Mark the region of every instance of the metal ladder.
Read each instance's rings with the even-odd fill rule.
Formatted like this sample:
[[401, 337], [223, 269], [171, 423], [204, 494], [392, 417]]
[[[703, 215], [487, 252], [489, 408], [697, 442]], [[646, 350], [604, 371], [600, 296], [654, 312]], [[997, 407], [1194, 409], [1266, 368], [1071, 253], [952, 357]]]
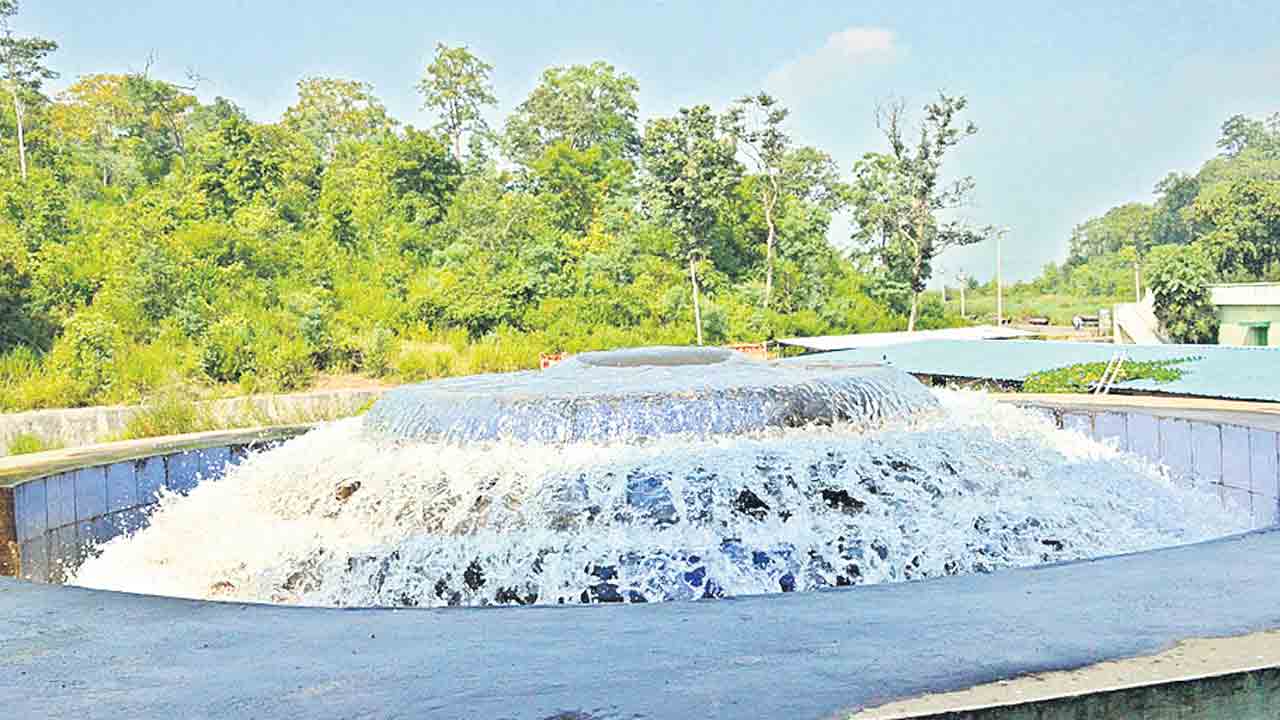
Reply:
[[1092, 394], [1097, 395], [1107, 395], [1116, 381], [1122, 366], [1127, 359], [1127, 354], [1123, 351], [1118, 351], [1112, 356], [1104, 370], [1103, 374], [1092, 390]]

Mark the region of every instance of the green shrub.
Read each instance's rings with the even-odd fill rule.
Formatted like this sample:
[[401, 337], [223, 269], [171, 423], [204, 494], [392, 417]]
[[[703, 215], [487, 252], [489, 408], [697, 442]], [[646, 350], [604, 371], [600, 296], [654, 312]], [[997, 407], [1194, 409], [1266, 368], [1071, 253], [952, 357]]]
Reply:
[[375, 377], [385, 376], [391, 369], [396, 340], [395, 334], [386, 327], [379, 325], [360, 336], [359, 349], [358, 367], [366, 373]]
[[284, 337], [277, 337], [256, 350], [257, 368], [257, 376], [267, 390], [283, 392], [295, 391], [304, 388], [309, 382], [314, 372], [312, 361], [312, 349], [302, 338]]
[[129, 345], [120, 354], [117, 360], [118, 381], [105, 400], [115, 403], [137, 403], [163, 388], [176, 386], [185, 383], [197, 372], [194, 357], [194, 352], [190, 344], [175, 326], [162, 330], [156, 340], [150, 343]]
[[219, 320], [210, 327], [201, 350], [201, 367], [209, 378], [217, 382], [239, 382], [244, 375], [255, 373], [257, 366], [256, 348], [258, 333], [248, 318], [241, 315], [231, 315]]
[[84, 311], [73, 316], [66, 325], [63, 336], [57, 341], [51, 354], [50, 360], [53, 370], [71, 380], [71, 405], [83, 405], [107, 394], [118, 379], [117, 358], [123, 346], [123, 338], [119, 329], [111, 319], [92, 311]]
[[39, 354], [31, 348], [26, 346], [18, 346], [11, 351], [0, 356], [0, 388], [19, 383], [39, 373], [41, 360]]
[[0, 394], [0, 409], [7, 411], [23, 411], [36, 409], [70, 407], [82, 404], [77, 384], [69, 377], [47, 368], [42, 368], [40, 372], [12, 385]]
[[[1032, 393], [1087, 393], [1092, 391], [1093, 385], [1100, 381], [1108, 363], [1097, 362], [1077, 364], [1031, 374], [1023, 382], [1022, 391]], [[1158, 383], [1172, 382], [1182, 377], [1184, 370], [1177, 365], [1196, 359], [1190, 357], [1164, 361], [1134, 362], [1124, 361], [1112, 383], [1141, 379], [1151, 379]]]
[[417, 382], [428, 379], [440, 378], [459, 374], [458, 369], [462, 366], [459, 354], [451, 345], [436, 343], [401, 341], [395, 356], [394, 367], [396, 375], [404, 382]]

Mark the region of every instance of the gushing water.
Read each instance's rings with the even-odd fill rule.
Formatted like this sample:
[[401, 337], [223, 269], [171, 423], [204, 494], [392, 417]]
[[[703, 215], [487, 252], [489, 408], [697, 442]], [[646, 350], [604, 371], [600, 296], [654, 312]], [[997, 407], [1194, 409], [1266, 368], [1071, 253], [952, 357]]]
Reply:
[[887, 422], [876, 429], [841, 421], [823, 427], [765, 428], [739, 435], [667, 435], [633, 443], [575, 441], [553, 444], [499, 440], [461, 445], [448, 439], [396, 443], [365, 431], [359, 419], [336, 422], [245, 461], [220, 481], [202, 484], [187, 496], [165, 496], [146, 530], [107, 543], [77, 573], [74, 584], [165, 595], [338, 606], [414, 606], [655, 601], [808, 590], [832, 586], [898, 581], [1134, 551], [1204, 539], [1243, 529], [1247, 521], [1223, 511], [1214, 496], [1172, 481], [1160, 468], [1052, 425], [1039, 416], [974, 393], [937, 391], [940, 408]]
[[552, 443], [579, 442], [628, 442], [665, 435], [709, 436], [840, 421], [867, 426], [937, 405], [922, 383], [894, 368], [875, 365], [811, 366], [803, 362], [761, 363], [721, 348], [655, 347], [581, 354], [543, 371], [460, 377], [398, 388], [385, 395], [366, 416], [365, 424], [372, 432], [387, 438], [468, 443], [485, 440], [512, 440]]

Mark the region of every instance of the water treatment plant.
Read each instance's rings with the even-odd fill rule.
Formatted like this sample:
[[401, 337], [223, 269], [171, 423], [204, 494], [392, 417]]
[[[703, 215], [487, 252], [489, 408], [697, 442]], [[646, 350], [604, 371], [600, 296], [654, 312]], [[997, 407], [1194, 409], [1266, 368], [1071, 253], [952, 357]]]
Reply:
[[719, 349], [648, 348], [579, 356], [545, 371], [439, 381], [390, 391], [364, 416], [308, 428], [203, 435], [25, 466], [7, 460], [0, 499], [0, 531], [10, 534], [6, 568], [24, 580], [0, 582], [0, 610], [11, 629], [0, 691], [34, 714], [53, 696], [62, 713], [98, 717], [118, 710], [347, 716], [379, 708], [388, 716], [617, 718], [644, 717], [833, 716], [903, 698], [1158, 652], [1183, 639], [1244, 634], [1280, 626], [1280, 594], [1266, 578], [1276, 565], [1278, 423], [1263, 413], [1214, 418], [1161, 409], [999, 401], [982, 393], [929, 389], [893, 366], [805, 358], [762, 363]]

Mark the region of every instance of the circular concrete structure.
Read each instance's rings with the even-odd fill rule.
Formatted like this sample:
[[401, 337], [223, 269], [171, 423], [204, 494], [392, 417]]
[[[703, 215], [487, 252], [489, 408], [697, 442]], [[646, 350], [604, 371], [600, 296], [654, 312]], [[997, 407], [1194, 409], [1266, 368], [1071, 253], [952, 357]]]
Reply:
[[655, 347], [578, 354], [546, 370], [453, 378], [397, 388], [384, 395], [365, 416], [365, 426], [376, 435], [401, 440], [443, 439], [460, 443], [501, 439], [546, 443], [586, 441], [611, 442], [681, 434], [707, 436], [838, 421], [871, 423], [936, 406], [936, 401], [920, 383], [895, 368], [877, 365], [814, 367], [801, 363], [765, 363], [723, 348]]
[[[647, 605], [437, 610], [333, 610], [177, 600], [0, 579], [0, 696], [14, 717], [105, 718], [164, 715], [203, 717], [360, 716], [515, 718], [827, 717], [905, 697], [948, 691], [1029, 673], [1075, 668], [1108, 660], [1156, 653], [1185, 638], [1229, 636], [1280, 627], [1280, 532], [1268, 530], [1209, 542], [1089, 561], [907, 583], [847, 588], [803, 594]], [[47, 573], [62, 531], [110, 534], [126, 514], [145, 507], [147, 482], [179, 490], [209, 476], [255, 443], [274, 442], [287, 434], [248, 433], [134, 444], [128, 451], [0, 463], [0, 532], [10, 531], [22, 569], [42, 551]], [[1061, 406], [1045, 408], [1059, 423], [1169, 464], [1184, 469], [1220, 487], [1224, 501], [1248, 501], [1260, 526], [1274, 523], [1278, 424], [1274, 416], [1234, 416], [1230, 425], [1204, 416], [1189, 421], [1174, 410]]]

